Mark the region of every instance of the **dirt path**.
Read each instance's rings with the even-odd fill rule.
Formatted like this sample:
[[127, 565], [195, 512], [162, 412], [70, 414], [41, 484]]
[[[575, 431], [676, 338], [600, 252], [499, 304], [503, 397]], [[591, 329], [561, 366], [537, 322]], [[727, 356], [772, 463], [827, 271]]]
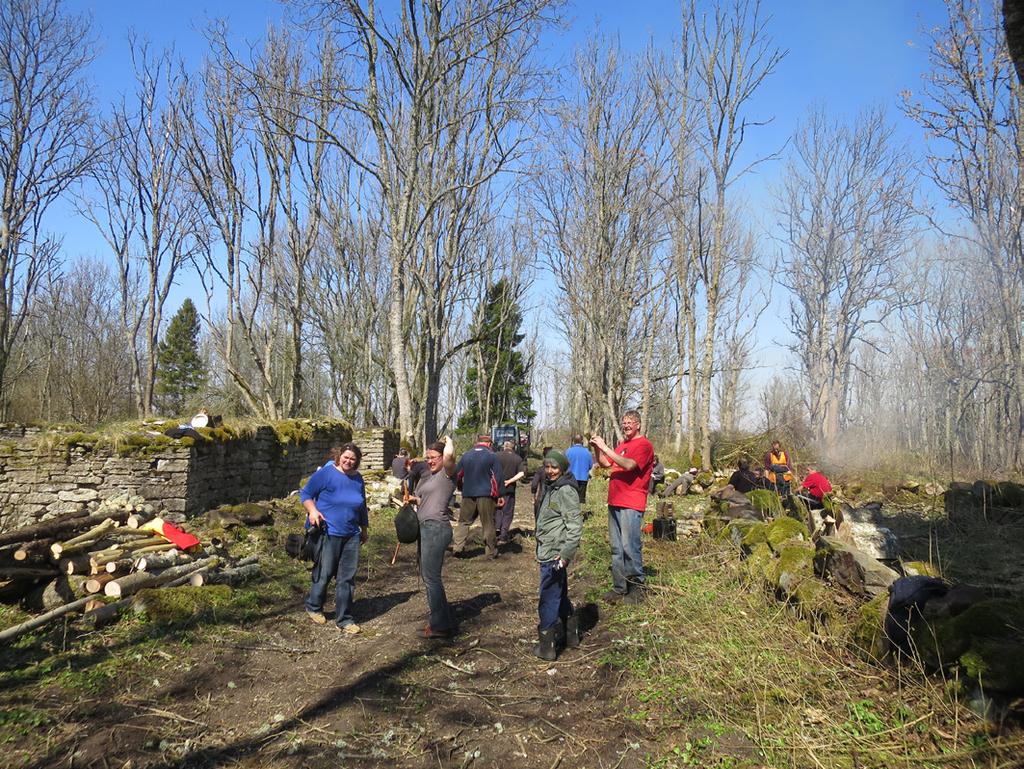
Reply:
[[[534, 658], [537, 574], [531, 537], [518, 536], [496, 561], [484, 559], [477, 526], [470, 541], [469, 558], [445, 560], [445, 585], [461, 626], [460, 635], [449, 643], [424, 641], [416, 635], [426, 620], [426, 602], [417, 577], [414, 550], [405, 547], [394, 567], [379, 557], [361, 565], [354, 615], [364, 630], [360, 636], [343, 635], [333, 624], [315, 626], [301, 609], [302, 591], [296, 580], [291, 602], [252, 627], [223, 626], [224, 632], [212, 643], [192, 647], [184, 657], [166, 665], [156, 681], [138, 681], [109, 702], [77, 711], [74, 719], [89, 725], [87, 737], [75, 741], [76, 766], [133, 767], [332, 767], [343, 766], [422, 767], [627, 767], [644, 765], [643, 731], [624, 718], [615, 691], [620, 674], [600, 663], [613, 638], [603, 621], [587, 634], [580, 649], [564, 653], [555, 664]], [[532, 509], [527, 498], [520, 499], [514, 528], [532, 528]], [[573, 600], [579, 605], [586, 587], [580, 578], [569, 577]]]

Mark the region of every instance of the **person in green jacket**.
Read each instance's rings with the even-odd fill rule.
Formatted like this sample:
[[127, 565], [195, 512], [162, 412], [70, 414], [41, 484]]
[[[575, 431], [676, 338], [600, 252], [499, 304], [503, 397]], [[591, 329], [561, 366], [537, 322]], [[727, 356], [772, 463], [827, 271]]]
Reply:
[[542, 492], [536, 523], [536, 555], [540, 568], [538, 642], [534, 649], [534, 654], [544, 660], [555, 660], [561, 648], [579, 646], [578, 620], [568, 596], [567, 569], [579, 546], [583, 524], [576, 481], [572, 474], [568, 472], [568, 461], [564, 454], [553, 450], [544, 457], [543, 468], [547, 482], [541, 486]]

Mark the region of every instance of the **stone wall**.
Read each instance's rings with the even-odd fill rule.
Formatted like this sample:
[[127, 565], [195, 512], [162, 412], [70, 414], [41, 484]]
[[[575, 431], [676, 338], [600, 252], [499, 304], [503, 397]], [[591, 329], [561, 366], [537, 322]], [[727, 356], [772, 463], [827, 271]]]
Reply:
[[0, 430], [0, 532], [60, 514], [82, 510], [125, 491], [140, 495], [169, 518], [181, 520], [220, 505], [285, 496], [326, 460], [330, 447], [351, 439], [351, 428], [342, 422], [292, 420], [260, 427], [242, 436], [229, 429], [201, 430], [202, 439], [171, 440], [156, 431], [142, 429], [111, 440], [94, 435], [6, 427]]
[[353, 440], [360, 448], [362, 452], [361, 470], [373, 470], [390, 469], [391, 463], [399, 451], [400, 443], [399, 435], [397, 431], [381, 428], [370, 428], [356, 431], [353, 435]]

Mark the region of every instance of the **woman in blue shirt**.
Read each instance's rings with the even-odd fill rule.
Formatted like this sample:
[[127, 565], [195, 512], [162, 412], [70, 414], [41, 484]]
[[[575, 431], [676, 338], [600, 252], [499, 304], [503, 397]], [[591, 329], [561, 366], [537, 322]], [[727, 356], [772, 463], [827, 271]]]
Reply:
[[360, 545], [368, 540], [368, 516], [364, 481], [358, 470], [361, 459], [361, 450], [353, 442], [331, 449], [331, 461], [314, 473], [301, 491], [300, 499], [307, 512], [307, 519], [310, 526], [326, 525], [326, 533], [320, 558], [312, 572], [312, 586], [305, 604], [306, 611], [315, 624], [326, 624], [323, 606], [331, 576], [336, 578], [335, 620], [338, 627], [348, 634], [358, 634], [361, 628], [353, 619], [351, 611]]

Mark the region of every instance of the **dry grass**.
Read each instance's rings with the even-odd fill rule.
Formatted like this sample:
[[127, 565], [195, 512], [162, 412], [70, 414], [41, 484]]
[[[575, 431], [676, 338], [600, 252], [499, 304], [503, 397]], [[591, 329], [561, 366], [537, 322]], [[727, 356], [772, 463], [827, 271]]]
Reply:
[[[869, 663], [853, 652], [845, 623], [818, 634], [758, 586], [748, 584], [735, 550], [702, 538], [679, 543], [646, 541], [645, 560], [651, 574], [646, 605], [617, 609], [611, 620], [619, 639], [605, 661], [632, 674], [623, 679], [625, 708], [630, 717], [660, 737], [658, 751], [647, 760], [651, 767], [850, 767], [1001, 767], [1022, 766], [1018, 756], [1024, 754], [1024, 734], [996, 734], [953, 696], [956, 683], [923, 676], [919, 670]], [[586, 565], [594, 578], [604, 579], [608, 568], [604, 515], [592, 516], [585, 537]]]

